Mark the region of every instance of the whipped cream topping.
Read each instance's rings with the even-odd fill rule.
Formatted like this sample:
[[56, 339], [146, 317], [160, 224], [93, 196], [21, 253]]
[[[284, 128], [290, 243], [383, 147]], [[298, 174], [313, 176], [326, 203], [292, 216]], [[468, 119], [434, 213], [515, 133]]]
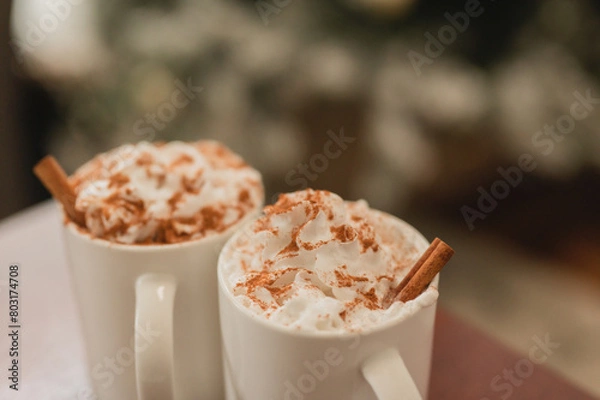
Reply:
[[437, 298], [437, 289], [432, 285], [416, 299], [405, 304], [398, 301], [385, 310], [382, 304], [384, 297], [398, 284], [427, 247], [427, 242], [413, 229], [386, 214], [370, 209], [365, 201], [346, 202], [334, 193], [309, 189], [280, 196], [276, 204], [266, 207], [263, 216], [234, 236], [221, 255], [220, 272], [235, 299], [255, 313], [288, 328], [309, 331], [363, 331], [385, 321], [402, 317], [433, 303]]
[[85, 225], [92, 236], [115, 242], [129, 244], [144, 244], [173, 243], [199, 239], [209, 235], [225, 231], [263, 203], [263, 189], [260, 174], [222, 144], [212, 141], [189, 143], [175, 141], [167, 143], [155, 143], [143, 142], [125, 145], [99, 155], [78, 169], [70, 179], [76, 191], [76, 209], [85, 214]]

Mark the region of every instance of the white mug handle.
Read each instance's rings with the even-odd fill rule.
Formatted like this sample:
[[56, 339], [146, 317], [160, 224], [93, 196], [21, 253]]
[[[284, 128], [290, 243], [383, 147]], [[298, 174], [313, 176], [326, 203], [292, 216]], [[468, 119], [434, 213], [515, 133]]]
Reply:
[[146, 339], [136, 333], [135, 337], [135, 363], [138, 400], [172, 400], [174, 396], [174, 360], [173, 337], [173, 315], [174, 301], [177, 283], [172, 275], [148, 273], [137, 278], [135, 287], [136, 301], [135, 327], [149, 327], [158, 333], [151, 343], [141, 342]]
[[403, 361], [403, 360], [396, 348], [389, 348], [367, 358], [362, 365], [362, 371], [363, 375], [372, 388], [379, 400], [422, 400], [422, 397]]

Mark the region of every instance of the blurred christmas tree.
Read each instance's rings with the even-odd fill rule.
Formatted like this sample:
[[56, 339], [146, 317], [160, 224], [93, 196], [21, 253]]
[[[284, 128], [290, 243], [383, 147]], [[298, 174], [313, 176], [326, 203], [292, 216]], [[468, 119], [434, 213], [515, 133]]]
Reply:
[[[539, 3], [458, 1], [416, 2], [409, 0], [335, 0], [314, 3], [289, 0], [228, 1], [163, 0], [121, 2], [64, 0], [59, 8], [31, 0], [16, 2], [13, 18], [14, 48], [28, 73], [42, 82], [53, 92], [66, 117], [55, 136], [52, 151], [72, 169], [99, 151], [124, 143], [142, 140], [195, 140], [205, 137], [220, 139], [243, 155], [284, 191], [285, 174], [319, 147], [328, 130], [338, 131], [342, 126], [360, 138], [359, 155], [349, 163], [363, 163], [355, 171], [348, 193], [355, 198], [368, 195], [376, 206], [387, 208], [407, 197], [416, 189], [437, 183], [437, 190], [460, 190], [463, 177], [516, 160], [522, 153], [534, 153], [539, 166], [533, 173], [548, 176], [570, 176], [584, 166], [600, 166], [600, 113], [590, 111], [571, 128], [558, 126], [553, 134], [546, 127], [561, 124], [581, 95], [593, 98], [588, 105], [595, 108], [594, 97], [599, 96], [597, 44], [591, 40], [600, 30], [600, 16], [595, 2], [554, 0]], [[326, 129], [309, 120], [327, 120], [328, 112], [348, 109]], [[362, 118], [348, 117], [358, 109]], [[447, 188], [439, 182], [453, 182]]]

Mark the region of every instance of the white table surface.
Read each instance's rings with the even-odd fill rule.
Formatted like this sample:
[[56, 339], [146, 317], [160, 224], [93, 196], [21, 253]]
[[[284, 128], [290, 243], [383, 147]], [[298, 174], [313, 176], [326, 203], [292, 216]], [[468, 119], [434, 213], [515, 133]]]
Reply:
[[[51, 202], [45, 202], [0, 222], [0, 372], [0, 400], [93, 400], [84, 362], [84, 351], [78, 316], [65, 259], [60, 217], [57, 207]], [[21, 333], [20, 342], [20, 378], [19, 391], [10, 390], [7, 375], [10, 361], [8, 355], [9, 342], [8, 331], [8, 267], [14, 263], [20, 264], [20, 276], [19, 280]]]

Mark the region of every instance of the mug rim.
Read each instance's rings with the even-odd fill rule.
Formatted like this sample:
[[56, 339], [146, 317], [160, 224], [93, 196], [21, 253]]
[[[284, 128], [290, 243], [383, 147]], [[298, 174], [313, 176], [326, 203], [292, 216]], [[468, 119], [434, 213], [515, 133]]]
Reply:
[[[238, 310], [247, 318], [270, 330], [280, 333], [299, 337], [315, 339], [344, 339], [375, 334], [395, 327], [411, 319], [421, 311], [437, 305], [439, 297], [439, 272], [435, 277], [430, 286], [435, 288], [438, 292], [438, 296], [431, 304], [419, 306], [416, 302], [420, 301], [423, 295], [429, 288], [412, 301], [405, 303], [411, 305], [413, 309], [399, 317], [389, 319], [377, 324], [372, 328], [367, 328], [360, 331], [312, 331], [300, 330], [272, 322], [271, 320], [255, 313], [235, 299], [235, 297], [226, 284], [221, 266], [228, 249], [237, 239], [241, 235], [251, 226], [251, 221], [236, 232], [225, 244], [219, 255], [217, 266], [218, 288], [219, 292]], [[420, 253], [424, 252], [427, 247], [430, 243], [417, 229], [403, 220], [391, 214], [375, 209], [369, 209], [369, 211], [384, 218], [385, 220], [401, 226], [403, 230], [407, 230], [415, 235], [415, 240], [423, 243], [423, 248]]]

